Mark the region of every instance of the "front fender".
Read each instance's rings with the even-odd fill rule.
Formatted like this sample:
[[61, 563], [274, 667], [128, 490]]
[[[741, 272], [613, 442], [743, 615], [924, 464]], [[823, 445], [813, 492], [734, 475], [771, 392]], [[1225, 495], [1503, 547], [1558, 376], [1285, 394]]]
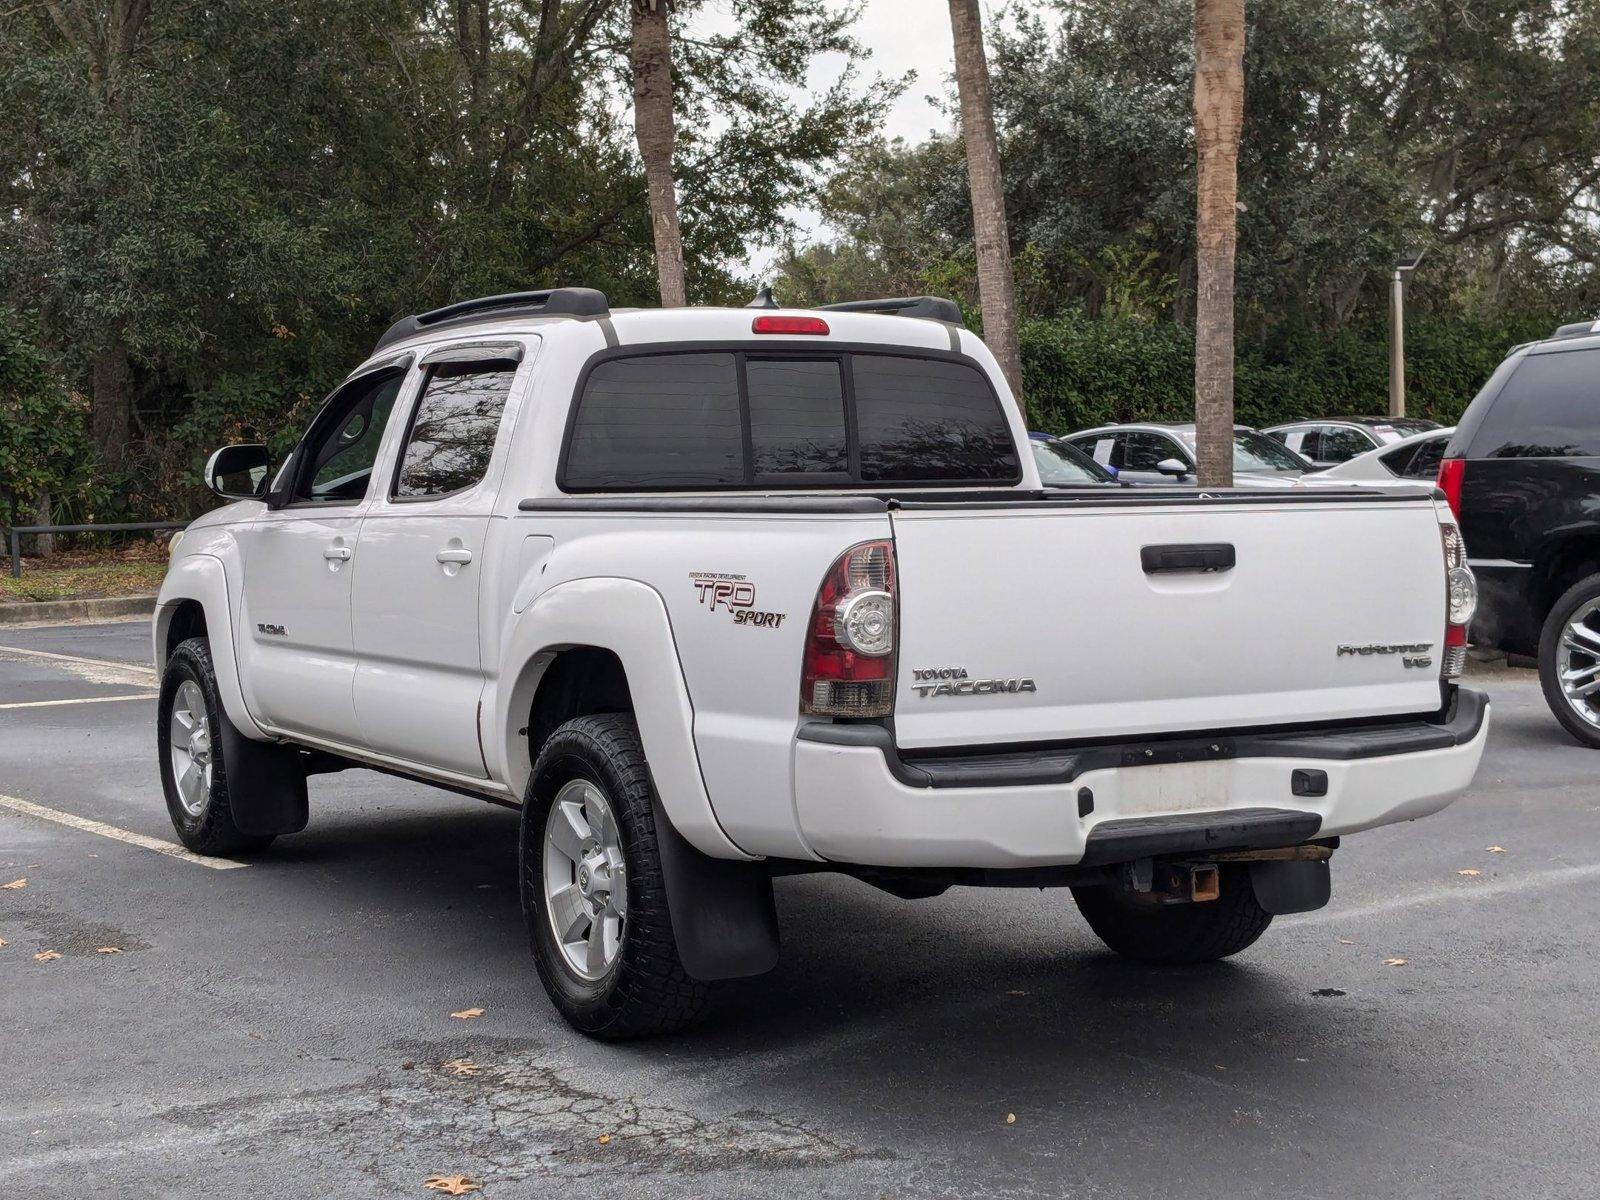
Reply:
[[714, 858], [753, 860], [727, 836], [717, 821], [704, 784], [693, 737], [694, 712], [683, 675], [666, 606], [655, 589], [632, 579], [601, 577], [574, 580], [551, 587], [512, 619], [501, 640], [502, 660], [492, 698], [485, 706], [493, 718], [485, 733], [485, 746], [499, 761], [489, 766], [521, 796], [532, 771], [525, 730], [540, 678], [559, 651], [574, 646], [592, 646], [615, 652], [623, 665], [642, 742], [661, 804], [672, 824], [694, 848]]
[[208, 551], [184, 554], [171, 563], [159, 592], [153, 620], [154, 655], [158, 671], [165, 667], [168, 630], [180, 604], [185, 601], [198, 602], [204, 612], [208, 639], [219, 692], [228, 718], [241, 734], [255, 740], [273, 740], [254, 721], [247, 708], [241, 689], [226, 565], [221, 557]]

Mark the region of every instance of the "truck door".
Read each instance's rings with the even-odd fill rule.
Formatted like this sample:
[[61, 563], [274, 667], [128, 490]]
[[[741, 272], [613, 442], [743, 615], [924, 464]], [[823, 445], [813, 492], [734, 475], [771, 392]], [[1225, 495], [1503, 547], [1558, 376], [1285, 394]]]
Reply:
[[374, 486], [371, 480], [384, 432], [406, 379], [409, 359], [349, 380], [330, 397], [289, 466], [288, 501], [282, 508], [267, 510], [238, 533], [244, 565], [238, 638], [243, 694], [253, 715], [269, 726], [343, 744], [359, 742], [352, 691], [355, 668], [351, 631], [352, 579], [361, 520]]
[[422, 381], [398, 452], [395, 469], [374, 498], [362, 524], [354, 586], [352, 630], [357, 663], [354, 692], [356, 715], [365, 745], [380, 753], [418, 764], [480, 778], [486, 776], [478, 729], [478, 707], [485, 682], [480, 657], [480, 590], [484, 550], [501, 462], [494, 456], [503, 423], [508, 431], [513, 419], [506, 406], [524, 351], [519, 342], [454, 345], [422, 359]]

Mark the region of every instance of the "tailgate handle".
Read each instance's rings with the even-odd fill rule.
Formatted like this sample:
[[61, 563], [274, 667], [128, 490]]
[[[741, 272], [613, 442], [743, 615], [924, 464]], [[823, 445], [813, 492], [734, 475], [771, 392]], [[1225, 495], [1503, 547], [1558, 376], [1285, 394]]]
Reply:
[[1148, 574], [1187, 572], [1211, 573], [1231, 570], [1236, 564], [1235, 546], [1227, 543], [1149, 545], [1141, 548], [1140, 554], [1143, 571]]

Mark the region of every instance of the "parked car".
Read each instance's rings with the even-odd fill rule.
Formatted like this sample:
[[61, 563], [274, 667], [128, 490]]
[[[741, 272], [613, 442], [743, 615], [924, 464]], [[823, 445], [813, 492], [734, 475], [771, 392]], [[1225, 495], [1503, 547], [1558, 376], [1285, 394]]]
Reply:
[[1071, 888], [1090, 927], [1117, 953], [1162, 964], [1212, 961], [1249, 947], [1277, 914], [1320, 908], [1329, 898], [1329, 859], [1342, 836], [1438, 811], [1470, 784], [1488, 735], [1486, 698], [1457, 684], [1463, 658], [1446, 650], [1470, 615], [1470, 583], [1447, 508], [1420, 492], [1078, 488], [1047, 494], [997, 361], [946, 300], [908, 299], [829, 309], [611, 311], [601, 293], [575, 287], [466, 302], [399, 321], [325, 403], [294, 450], [262, 485], [265, 446], [224, 447], [208, 463], [207, 483], [232, 502], [198, 519], [177, 542], [153, 619], [160, 771], [168, 811], [183, 844], [207, 855], [253, 850], [308, 823], [307, 775], [363, 766], [518, 808], [520, 890], [534, 962], [553, 1005], [583, 1033], [611, 1039], [683, 1027], [705, 1010], [710, 982], [768, 971], [778, 956], [773, 877], [836, 870], [909, 900], [961, 885]]
[[1333, 466], [1418, 433], [1440, 428], [1437, 422], [1419, 418], [1389, 417], [1364, 417], [1298, 421], [1265, 427], [1261, 430], [1318, 466]]
[[[1108, 425], [1068, 435], [1064, 440], [1101, 464], [1115, 470], [1118, 480], [1138, 484], [1192, 485], [1196, 482], [1195, 425], [1161, 423]], [[1248, 427], [1236, 426], [1234, 438], [1234, 467], [1236, 487], [1290, 487], [1299, 476], [1314, 469], [1311, 463], [1272, 439]]]
[[1473, 642], [1537, 664], [1546, 699], [1559, 722], [1582, 743], [1600, 749], [1600, 323], [1561, 326], [1550, 339], [1515, 347], [1465, 411], [1447, 448], [1438, 479], [1460, 521], [1483, 592], [1483, 602], [1472, 628]]
[[1374, 449], [1342, 463], [1303, 477], [1299, 482], [1306, 486], [1353, 483], [1372, 484], [1392, 484], [1410, 481], [1434, 487], [1447, 443], [1454, 432], [1454, 427], [1444, 427], [1414, 434], [1393, 443]]
[[1071, 487], [1086, 484], [1117, 483], [1115, 473], [1092, 459], [1059, 437], [1044, 432], [1033, 432], [1029, 434], [1031, 448], [1042, 486], [1046, 488]]

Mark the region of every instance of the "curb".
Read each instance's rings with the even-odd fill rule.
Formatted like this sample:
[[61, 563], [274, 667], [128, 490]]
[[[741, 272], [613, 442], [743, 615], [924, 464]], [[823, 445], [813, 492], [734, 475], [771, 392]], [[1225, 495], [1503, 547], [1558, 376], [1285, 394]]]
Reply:
[[133, 596], [89, 599], [71, 599], [52, 601], [0, 604], [0, 626], [71, 621], [98, 620], [152, 615], [156, 604], [156, 596]]

